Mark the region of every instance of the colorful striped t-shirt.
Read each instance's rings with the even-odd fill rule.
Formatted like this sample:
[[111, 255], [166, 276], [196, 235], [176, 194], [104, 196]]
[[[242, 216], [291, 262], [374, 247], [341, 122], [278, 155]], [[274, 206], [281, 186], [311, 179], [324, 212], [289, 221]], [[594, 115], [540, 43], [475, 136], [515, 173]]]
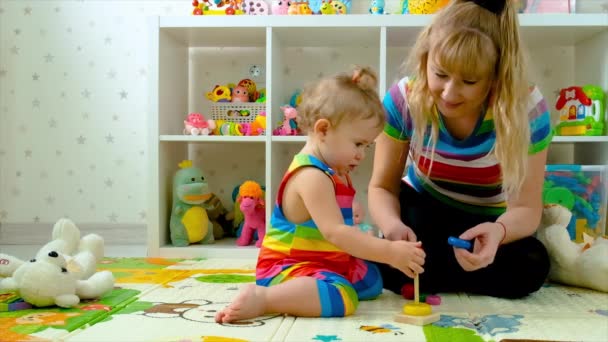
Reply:
[[[435, 150], [431, 172], [427, 181], [426, 176], [430, 162], [430, 149], [423, 149], [423, 155], [418, 163], [412, 161], [407, 167], [403, 180], [419, 192], [425, 191], [442, 202], [472, 213], [498, 216], [506, 211], [506, 199], [502, 189], [502, 184], [500, 166], [495, 156], [489, 152], [493, 149], [496, 139], [493, 119], [491, 111], [487, 111], [477, 124], [472, 134], [463, 140], [454, 139], [444, 126], [440, 116], [439, 136]], [[383, 102], [386, 114], [385, 134], [397, 140], [409, 141], [413, 132], [413, 124], [407, 104], [407, 88], [411, 81], [404, 77], [391, 87], [385, 96]], [[537, 86], [530, 89], [529, 101], [527, 107], [531, 137], [529, 154], [534, 154], [547, 148], [552, 138], [552, 131], [550, 125], [550, 114], [545, 101]]]

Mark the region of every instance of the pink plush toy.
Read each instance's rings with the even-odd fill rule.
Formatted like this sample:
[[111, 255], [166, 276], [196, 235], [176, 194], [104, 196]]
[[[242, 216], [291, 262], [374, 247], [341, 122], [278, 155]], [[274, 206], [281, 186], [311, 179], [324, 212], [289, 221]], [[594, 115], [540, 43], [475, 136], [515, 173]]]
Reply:
[[183, 134], [188, 135], [210, 135], [216, 127], [214, 120], [206, 120], [202, 114], [198, 113], [189, 113], [187, 118], [184, 122], [184, 127]]
[[233, 89], [232, 93], [232, 97], [231, 102], [249, 102], [249, 93], [247, 89], [243, 86], [237, 86]]
[[256, 243], [256, 247], [260, 247], [266, 231], [265, 208], [262, 188], [256, 181], [246, 181], [240, 186], [237, 201], [244, 216], [243, 226], [240, 236], [235, 243], [239, 246], [246, 246], [250, 244], [253, 239], [253, 234], [256, 229], [258, 234], [258, 239]]
[[287, 105], [285, 106], [280, 106], [281, 110], [283, 110], [284, 118], [282, 125], [278, 127], [273, 130], [273, 135], [289, 136], [290, 135], [298, 135], [297, 123], [296, 120], [297, 114], [297, 110], [293, 107]]
[[286, 0], [273, 0], [272, 3], [271, 8], [272, 14], [277, 15], [287, 15], [288, 10], [290, 3], [290, 1]]

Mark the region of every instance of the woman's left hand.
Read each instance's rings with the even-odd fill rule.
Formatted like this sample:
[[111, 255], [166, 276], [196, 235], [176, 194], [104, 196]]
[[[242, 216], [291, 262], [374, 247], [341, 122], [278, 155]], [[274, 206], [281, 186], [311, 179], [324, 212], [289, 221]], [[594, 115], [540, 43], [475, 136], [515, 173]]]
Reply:
[[493, 263], [497, 250], [503, 237], [503, 231], [497, 222], [485, 222], [469, 229], [459, 236], [460, 239], [469, 240], [474, 244], [472, 253], [465, 249], [455, 247], [454, 252], [457, 261], [465, 271], [474, 271], [488, 266]]

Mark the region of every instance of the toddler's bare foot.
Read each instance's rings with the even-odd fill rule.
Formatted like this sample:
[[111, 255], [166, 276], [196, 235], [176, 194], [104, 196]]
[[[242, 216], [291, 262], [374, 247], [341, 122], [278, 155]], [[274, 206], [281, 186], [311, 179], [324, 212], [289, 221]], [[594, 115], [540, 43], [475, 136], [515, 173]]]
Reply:
[[215, 315], [215, 321], [218, 323], [226, 323], [262, 316], [265, 312], [266, 305], [265, 298], [265, 292], [267, 288], [253, 284], [250, 284], [244, 287], [231, 304], [230, 304]]

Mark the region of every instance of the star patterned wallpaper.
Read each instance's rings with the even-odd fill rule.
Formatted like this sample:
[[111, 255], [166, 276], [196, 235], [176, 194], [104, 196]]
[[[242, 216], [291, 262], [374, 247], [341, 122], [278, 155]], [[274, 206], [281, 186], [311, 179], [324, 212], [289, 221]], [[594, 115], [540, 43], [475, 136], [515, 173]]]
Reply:
[[[149, 74], [148, 17], [159, 15], [188, 15], [192, 8], [190, 0], [142, 1], [100, 1], [78, 0], [70, 1], [0, 0], [0, 223], [47, 223], [56, 221], [60, 217], [69, 217], [78, 222], [144, 224], [146, 220], [148, 175], [147, 171], [148, 153], [147, 143]], [[558, 68], [572, 58], [573, 51], [569, 47], [531, 51], [533, 59], [550, 63], [535, 67], [535, 77], [546, 95], [552, 96], [557, 84], [572, 79], [572, 70]], [[579, 0], [577, 6], [587, 12], [608, 12], [608, 0]], [[292, 62], [281, 71], [297, 80], [297, 73], [307, 74], [310, 70], [300, 69], [295, 55]], [[389, 54], [389, 72], [397, 69], [405, 50], [394, 49]], [[368, 2], [356, 0], [353, 7], [355, 13], [366, 13]], [[234, 184], [218, 185], [220, 194], [227, 196]], [[312, 52], [326, 54], [325, 59], [338, 60], [339, 52]], [[387, 1], [387, 9], [397, 9], [398, 0]], [[318, 77], [323, 76], [323, 71], [315, 71]], [[254, 163], [264, 164], [255, 158]]]

